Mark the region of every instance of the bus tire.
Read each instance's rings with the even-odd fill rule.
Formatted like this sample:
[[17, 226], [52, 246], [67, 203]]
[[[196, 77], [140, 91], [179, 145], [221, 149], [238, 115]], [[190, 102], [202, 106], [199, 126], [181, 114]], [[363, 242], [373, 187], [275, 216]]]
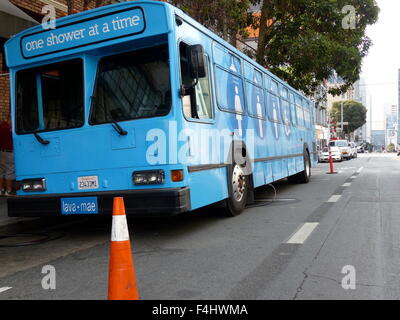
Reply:
[[290, 176], [288, 177], [288, 181], [292, 183], [307, 183], [310, 181], [311, 171], [311, 164], [310, 157], [308, 151], [305, 151], [304, 154], [304, 170], [292, 176]]
[[245, 175], [243, 169], [245, 165], [239, 165], [234, 163], [228, 167], [229, 176], [228, 174], [228, 187], [229, 197], [223, 201], [223, 212], [225, 216], [232, 217], [236, 216], [243, 212], [245, 208], [247, 200], [250, 183], [249, 182], [249, 175]]
[[304, 154], [304, 169], [303, 171], [299, 173], [299, 183], [307, 183], [310, 181], [311, 171], [311, 165], [310, 156], [307, 150]]

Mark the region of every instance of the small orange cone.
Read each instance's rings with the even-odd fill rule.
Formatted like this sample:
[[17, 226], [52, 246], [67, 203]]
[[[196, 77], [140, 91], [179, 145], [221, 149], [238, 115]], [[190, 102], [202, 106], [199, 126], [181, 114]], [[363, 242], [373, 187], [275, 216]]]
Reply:
[[129, 234], [125, 212], [124, 201], [122, 197], [115, 197], [113, 204], [113, 216], [111, 242], [110, 253], [109, 273], [108, 294], [108, 300], [138, 300], [139, 298], [138, 289], [137, 289], [129, 236]]

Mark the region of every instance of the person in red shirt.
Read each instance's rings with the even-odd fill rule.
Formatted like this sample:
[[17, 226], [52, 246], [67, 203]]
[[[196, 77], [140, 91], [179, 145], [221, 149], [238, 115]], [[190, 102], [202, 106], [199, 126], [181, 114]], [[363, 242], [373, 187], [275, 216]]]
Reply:
[[15, 179], [14, 159], [13, 150], [13, 146], [11, 125], [10, 121], [2, 121], [0, 124], [0, 191], [2, 195], [10, 196], [13, 195], [13, 187]]

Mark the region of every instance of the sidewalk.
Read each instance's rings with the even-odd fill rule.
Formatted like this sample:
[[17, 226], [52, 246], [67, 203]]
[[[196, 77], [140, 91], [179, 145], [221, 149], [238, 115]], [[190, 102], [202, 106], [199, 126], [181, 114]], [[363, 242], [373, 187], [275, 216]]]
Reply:
[[14, 232], [20, 228], [26, 226], [31, 222], [39, 219], [35, 218], [12, 218], [8, 217], [7, 208], [7, 198], [5, 197], [0, 197], [0, 236], [6, 233]]

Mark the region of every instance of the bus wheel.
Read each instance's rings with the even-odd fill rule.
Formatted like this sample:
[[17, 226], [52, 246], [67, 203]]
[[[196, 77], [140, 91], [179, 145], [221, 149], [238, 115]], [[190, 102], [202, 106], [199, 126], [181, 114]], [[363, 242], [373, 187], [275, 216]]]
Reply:
[[311, 166], [310, 157], [308, 153], [309, 152], [305, 152], [304, 157], [304, 171], [300, 172], [299, 175], [299, 182], [302, 183], [308, 183], [310, 179], [311, 173]]
[[249, 176], [244, 174], [243, 166], [234, 163], [231, 167], [230, 173], [229, 186], [229, 197], [224, 202], [224, 213], [226, 216], [233, 217], [239, 215], [244, 209], [246, 204], [249, 185]]
[[310, 181], [311, 171], [311, 166], [310, 157], [308, 153], [309, 152], [305, 152], [304, 157], [304, 170], [292, 176], [288, 177], [288, 181], [292, 183], [307, 183]]

